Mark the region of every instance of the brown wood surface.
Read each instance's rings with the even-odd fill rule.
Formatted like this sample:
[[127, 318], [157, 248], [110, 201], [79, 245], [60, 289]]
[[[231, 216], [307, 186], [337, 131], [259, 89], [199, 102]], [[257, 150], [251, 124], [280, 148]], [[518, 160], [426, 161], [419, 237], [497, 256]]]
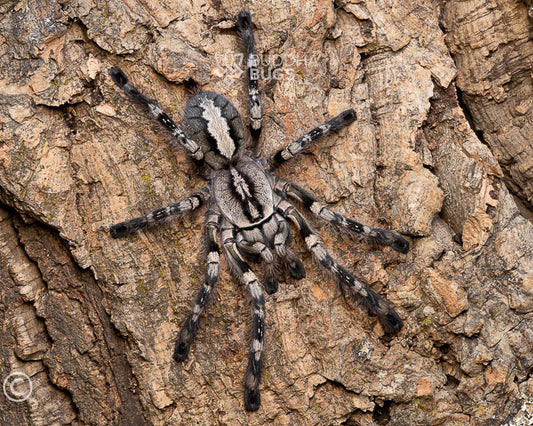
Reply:
[[257, 1], [251, 7], [264, 79], [260, 82], [265, 118], [259, 152], [266, 155], [346, 108], [355, 108], [359, 119], [347, 129], [314, 145], [309, 152], [278, 169], [278, 174], [312, 189], [334, 209], [367, 224], [393, 229], [407, 236], [413, 246], [407, 255], [356, 241], [314, 221], [331, 254], [394, 305], [406, 325], [399, 335], [387, 339], [379, 323], [360, 307], [345, 301], [332, 278], [323, 273], [298, 241], [293, 246], [306, 265], [307, 278], [298, 282], [287, 277], [266, 303], [266, 354], [260, 411], [248, 414], [242, 407], [242, 384], [249, 344], [249, 297], [222, 264], [223, 274], [186, 363], [176, 364], [172, 358], [174, 341], [203, 279], [202, 211], [116, 241], [109, 236], [108, 226], [176, 201], [205, 184], [183, 151], [170, 151], [167, 133], [127, 100], [106, 74], [111, 66], [120, 65], [137, 85], [177, 119], [187, 99], [186, 82], [192, 79], [202, 88], [225, 94], [247, 116], [247, 90], [239, 70], [228, 66], [242, 50], [233, 21], [245, 3], [232, 1], [78, 0], [19, 0], [0, 3], [0, 380], [20, 371], [30, 376], [34, 390], [25, 402], [11, 402], [0, 392], [0, 424], [119, 424], [438, 425], [525, 425], [533, 403], [533, 227], [531, 217], [533, 171], [531, 3], [516, 0], [488, 1]]

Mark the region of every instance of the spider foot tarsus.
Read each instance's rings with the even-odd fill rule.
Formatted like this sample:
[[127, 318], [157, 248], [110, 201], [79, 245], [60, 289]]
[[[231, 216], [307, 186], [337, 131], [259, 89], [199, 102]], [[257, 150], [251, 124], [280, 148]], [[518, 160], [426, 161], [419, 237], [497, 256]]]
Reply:
[[114, 225], [110, 227], [110, 232], [111, 236], [115, 239], [123, 237], [135, 232], [147, 226], [147, 222], [145, 218], [136, 218], [131, 220], [119, 223]]
[[110, 232], [111, 236], [115, 239], [122, 237], [128, 234], [126, 226], [125, 227], [123, 223], [115, 225], [114, 225], [110, 228]]
[[337, 226], [345, 227], [357, 236], [369, 239], [377, 244], [390, 247], [394, 250], [403, 254], [407, 253], [410, 247], [408, 240], [396, 233], [385, 229], [369, 227], [331, 211], [325, 211], [325, 208], [323, 216], [328, 221], [328, 215], [334, 216], [330, 222]]
[[187, 359], [190, 349], [192, 341], [195, 336], [198, 329], [198, 318], [194, 319], [194, 318], [192, 313], [188, 318], [180, 331], [179, 336], [176, 342], [174, 350], [173, 357], [176, 361], [181, 362]]
[[181, 362], [187, 359], [190, 349], [190, 343], [185, 342], [180, 340], [178, 340], [175, 345], [175, 347], [173, 357], [177, 362]]
[[360, 300], [365, 306], [371, 314], [377, 316], [385, 331], [390, 334], [396, 334], [401, 330], [403, 323], [398, 315], [381, 296], [355, 279], [356, 278], [343, 267], [332, 260], [333, 262], [332, 268], [336, 275], [338, 276], [341, 288], [345, 295], [356, 302]]
[[248, 8], [246, 8], [240, 12], [237, 17], [237, 23], [238, 27], [241, 32], [252, 28], [252, 23], [250, 11]]
[[303, 264], [299, 259], [295, 258], [293, 261], [288, 263], [287, 266], [289, 270], [291, 277], [297, 280], [298, 280], [302, 279], [306, 277], [306, 272]]
[[123, 88], [127, 83], [128, 85], [129, 81], [126, 75], [122, 70], [120, 67], [116, 66], [111, 68], [108, 72], [111, 77], [116, 84], [121, 88]]
[[357, 116], [355, 110], [353, 109], [349, 109], [342, 112], [336, 117], [331, 121], [333, 121], [332, 126], [338, 125], [337, 126], [339, 127], [334, 127], [331, 131], [336, 131], [352, 123], [356, 120]]
[[378, 234], [376, 241], [381, 244], [390, 246], [394, 250], [404, 254], [408, 252], [410, 247], [409, 241], [399, 235], [389, 231], [385, 230], [381, 230], [381, 234], [384, 234], [384, 238], [383, 243], [380, 237], [382, 236]]
[[387, 304], [383, 298], [372, 290], [367, 288], [368, 296], [362, 298], [364, 304], [366, 305], [370, 312], [376, 315], [387, 333], [391, 334], [395, 334], [399, 332], [403, 326], [403, 323], [398, 314]]
[[406, 254], [409, 250], [409, 241], [399, 235], [394, 235], [394, 239], [391, 245], [392, 248], [398, 252]]
[[264, 279], [264, 286], [266, 293], [270, 295], [278, 291], [279, 281], [277, 277], [273, 275], [271, 277], [270, 275], [266, 275]]
[[246, 411], [256, 411], [260, 407], [261, 401], [259, 388], [260, 376], [262, 368], [262, 357], [256, 358], [252, 352], [248, 365], [245, 377], [244, 403]]
[[246, 411], [256, 411], [259, 409], [261, 402], [260, 392], [259, 389], [251, 389], [245, 388], [244, 397], [244, 403]]

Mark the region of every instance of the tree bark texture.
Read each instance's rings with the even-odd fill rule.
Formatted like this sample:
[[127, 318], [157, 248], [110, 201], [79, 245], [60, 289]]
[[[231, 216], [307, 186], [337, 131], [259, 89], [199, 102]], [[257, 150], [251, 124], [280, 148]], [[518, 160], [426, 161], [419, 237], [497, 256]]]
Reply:
[[265, 119], [259, 149], [264, 156], [348, 107], [355, 108], [359, 120], [338, 134], [317, 143], [305, 154], [280, 168], [277, 174], [315, 190], [333, 209], [368, 224], [397, 230], [410, 239], [411, 249], [407, 255], [353, 240], [318, 222], [314, 222], [331, 254], [395, 306], [405, 325], [399, 335], [387, 339], [380, 325], [361, 308], [344, 300], [336, 283], [315, 264], [300, 241], [293, 245], [307, 267], [306, 280], [285, 279], [266, 303], [266, 354], [260, 411], [245, 413], [242, 402], [243, 376], [249, 344], [249, 297], [225, 269], [186, 362], [178, 365], [171, 357], [177, 332], [187, 316], [206, 269], [202, 243], [203, 213], [195, 213], [122, 239], [112, 240], [108, 226], [177, 201], [205, 184], [185, 151], [171, 151], [167, 134], [127, 100], [106, 74], [110, 66], [121, 65], [137, 86], [177, 119], [187, 99], [187, 81], [229, 97], [247, 118], [247, 88], [234, 54], [243, 52], [233, 23], [245, 3], [233, 1], [77, 0], [1, 1], [0, 7], [0, 380], [20, 371], [30, 376], [34, 390], [25, 402], [13, 402], [0, 393], [0, 424], [220, 424], [471, 425], [528, 424], [533, 406], [533, 227], [531, 220], [533, 165], [531, 2], [512, 0], [257, 1], [249, 4], [254, 19]]

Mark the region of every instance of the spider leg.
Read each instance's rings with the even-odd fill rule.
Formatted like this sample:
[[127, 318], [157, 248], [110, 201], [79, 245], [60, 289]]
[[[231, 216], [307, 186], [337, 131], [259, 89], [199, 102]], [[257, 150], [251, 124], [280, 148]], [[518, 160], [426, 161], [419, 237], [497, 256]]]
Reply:
[[344, 111], [335, 117], [305, 134], [275, 153], [262, 159], [261, 162], [266, 166], [270, 166], [270, 168], [275, 168], [297, 155], [307, 148], [310, 144], [323, 136], [333, 133], [354, 122], [356, 118], [356, 113], [352, 108]]
[[255, 44], [250, 11], [246, 8], [238, 14], [237, 24], [241, 34], [242, 40], [246, 50], [246, 60], [248, 77], [249, 93], [250, 117], [250, 129], [252, 136], [255, 141], [259, 138], [262, 126], [262, 110], [261, 101], [258, 83], [259, 78], [258, 65], [258, 57], [255, 50]]
[[307, 275], [303, 264], [294, 253], [287, 245], [290, 237], [290, 229], [285, 219], [277, 213], [274, 216], [278, 223], [278, 230], [274, 237], [274, 247], [276, 252], [288, 268], [291, 275], [294, 279], [302, 279]]
[[156, 210], [146, 215], [125, 221], [111, 226], [110, 231], [112, 237], [115, 238], [123, 237], [135, 232], [152, 224], [160, 222], [184, 212], [188, 212], [198, 209], [209, 198], [209, 194], [207, 186], [200, 189], [197, 193], [178, 202]]
[[409, 243], [406, 239], [394, 232], [384, 229], [371, 227], [360, 223], [333, 211], [326, 206], [318, 201], [315, 194], [298, 186], [291, 182], [283, 180], [278, 178], [275, 187], [275, 191], [283, 197], [286, 195], [301, 202], [303, 206], [317, 216], [329, 222], [334, 225], [343, 227], [359, 237], [368, 239], [378, 244], [388, 246], [401, 253], [406, 253], [409, 249]]
[[263, 241], [247, 241], [242, 231], [237, 233], [237, 237], [236, 242], [239, 249], [245, 253], [260, 255], [263, 261], [265, 273], [264, 280], [264, 286], [267, 293], [272, 294], [277, 291], [279, 282], [275, 262], [274, 255], [268, 246]]
[[195, 304], [189, 316], [180, 330], [178, 339], [177, 339], [173, 356], [176, 361], [184, 361], [188, 356], [191, 344], [198, 331], [199, 318], [206, 306], [208, 302], [214, 286], [219, 278], [219, 266], [220, 250], [217, 242], [218, 230], [220, 215], [211, 211], [208, 215], [206, 225], [207, 247], [208, 251], [207, 260], [207, 270], [204, 282], [197, 296]]
[[255, 411], [259, 408], [261, 401], [259, 387], [261, 377], [262, 363], [262, 355], [264, 344], [264, 319], [265, 313], [264, 308], [265, 302], [263, 292], [256, 276], [242, 257], [239, 252], [234, 237], [234, 227], [226, 221], [224, 221], [222, 231], [222, 237], [224, 249], [228, 263], [233, 273], [248, 290], [252, 299], [253, 318], [252, 323], [252, 341], [244, 383], [244, 403], [246, 411]]
[[295, 207], [285, 200], [280, 198], [277, 204], [278, 209], [284, 217], [291, 219], [297, 227], [309, 250], [321, 265], [336, 275], [343, 293], [350, 298], [354, 300], [360, 300], [370, 310], [371, 314], [376, 315], [388, 333], [397, 333], [402, 327], [402, 322], [398, 315], [382, 297], [358, 280], [349, 272], [335, 261], [325, 249], [319, 239], [305, 219], [298, 211]]
[[185, 148], [192, 157], [196, 160], [202, 160], [204, 155], [199, 144], [187, 137], [185, 134], [165, 112], [161, 108], [158, 104], [141, 94], [137, 88], [131, 84], [123, 71], [118, 67], [113, 67], [109, 70], [109, 74], [118, 87], [120, 87], [131, 100], [143, 106], [146, 111], [155, 119], [170, 131], [173, 137], [177, 139], [178, 144]]

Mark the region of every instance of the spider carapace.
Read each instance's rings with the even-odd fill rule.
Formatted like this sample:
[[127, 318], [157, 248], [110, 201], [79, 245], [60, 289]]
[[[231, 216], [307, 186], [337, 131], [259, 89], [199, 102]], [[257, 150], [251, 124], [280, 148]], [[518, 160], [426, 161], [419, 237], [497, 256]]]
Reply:
[[[286, 269], [295, 280], [305, 277], [305, 267], [289, 246], [290, 234], [289, 221], [293, 223], [309, 250], [322, 266], [336, 277], [345, 296], [363, 303], [372, 315], [377, 316], [387, 333], [396, 333], [402, 328], [402, 322], [397, 314], [383, 298], [356, 278], [328, 254], [312, 227], [290, 200], [294, 200], [311, 213], [348, 232], [358, 239], [367, 239], [405, 254], [409, 247], [408, 241], [394, 232], [364, 225], [337, 213], [320, 203], [313, 193], [272, 174], [275, 168], [303, 151], [315, 140], [339, 130], [355, 121], [356, 114], [353, 108], [345, 111], [290, 143], [275, 153], [259, 159], [252, 153], [262, 127], [262, 111], [258, 80], [258, 60], [255, 50], [250, 11], [244, 10], [238, 15], [237, 24], [245, 48], [250, 111], [250, 129], [245, 128], [242, 117], [230, 101], [220, 94], [203, 91], [191, 96], [184, 110], [182, 123], [179, 127], [156, 103], [143, 95], [133, 86], [119, 67], [110, 68], [109, 75], [130, 99], [141, 105], [154, 118], [170, 131], [173, 141], [186, 150], [192, 158], [206, 167], [208, 184], [189, 197], [143, 216], [113, 225], [109, 230], [114, 238], [122, 237], [154, 223], [206, 206], [207, 269], [204, 281], [191, 312], [180, 331], [174, 350], [174, 359], [181, 362], [187, 358], [192, 341], [197, 332], [199, 319], [219, 278], [219, 258], [222, 251], [233, 274], [249, 291], [252, 303], [251, 343], [247, 369], [244, 381], [244, 406], [247, 411], [257, 411], [261, 402], [259, 389], [263, 359], [265, 314], [263, 289], [270, 294], [277, 290], [280, 273]], [[248, 261], [261, 261], [263, 268], [262, 285], [249, 265]]]

